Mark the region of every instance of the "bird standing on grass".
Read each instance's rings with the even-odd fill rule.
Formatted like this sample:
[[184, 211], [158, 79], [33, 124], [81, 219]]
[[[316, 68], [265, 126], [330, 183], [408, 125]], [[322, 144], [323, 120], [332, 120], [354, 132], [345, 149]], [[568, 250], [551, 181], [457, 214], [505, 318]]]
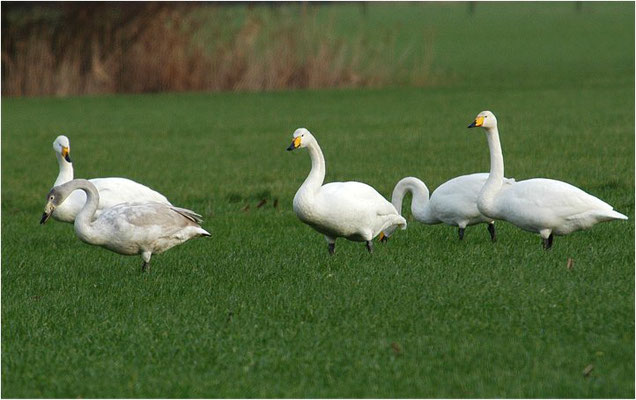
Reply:
[[522, 229], [539, 234], [543, 240], [543, 246], [546, 250], [551, 248], [554, 235], [566, 235], [575, 231], [589, 228], [599, 222], [615, 220], [627, 220], [626, 216], [613, 210], [612, 206], [572, 185], [558, 180], [537, 178], [520, 181], [503, 190], [504, 161], [497, 126], [497, 119], [491, 111], [482, 111], [467, 128], [482, 127], [485, 131], [489, 146], [491, 167], [489, 176], [480, 193], [477, 204], [479, 211], [490, 218], [505, 220]]
[[[95, 186], [99, 193], [99, 203], [96, 212], [97, 217], [105, 209], [110, 208], [117, 204], [131, 202], [157, 202], [172, 205], [165, 196], [145, 186], [125, 178], [112, 177], [91, 179], [90, 182]], [[53, 148], [56, 154], [59, 167], [59, 174], [53, 186], [58, 186], [74, 179], [73, 165], [70, 156], [70, 142], [66, 136], [61, 135], [57, 137], [53, 143]], [[77, 190], [69, 195], [67, 199], [56, 208], [52, 216], [59, 221], [72, 223], [86, 201], [86, 195], [82, 190]]]
[[152, 254], [159, 254], [194, 237], [211, 235], [198, 224], [202, 221], [200, 215], [192, 211], [157, 202], [137, 203], [123, 203], [104, 210], [99, 216], [95, 215], [98, 207], [100, 194], [90, 180], [76, 179], [51, 189], [48, 194], [43, 216], [40, 223], [44, 224], [59, 206], [76, 190], [82, 190], [88, 199], [74, 220], [75, 232], [79, 239], [86, 243], [103, 247], [122, 255], [141, 255], [143, 260], [142, 271], [150, 270], [149, 264]]
[[[400, 180], [396, 185], [392, 194], [392, 203], [401, 215], [403, 197], [408, 193], [412, 193], [411, 210], [413, 217], [419, 222], [430, 225], [442, 223], [458, 227], [459, 240], [463, 239], [466, 226], [487, 222], [487, 228], [492, 241], [496, 242], [496, 233], [493, 219], [482, 215], [477, 208], [477, 200], [482, 187], [488, 177], [488, 173], [475, 173], [454, 178], [440, 185], [432, 194], [429, 200], [429, 191], [426, 185], [420, 179], [413, 177], [407, 177]], [[380, 236], [380, 241], [386, 241], [393, 231], [385, 231]], [[504, 188], [513, 183], [514, 179], [504, 178]]]
[[334, 254], [336, 238], [343, 237], [352, 241], [364, 241], [369, 252], [373, 252], [372, 239], [386, 229], [397, 227], [406, 228], [406, 220], [400, 216], [395, 207], [373, 188], [366, 184], [358, 182], [334, 182], [323, 185], [326, 169], [324, 157], [315, 137], [306, 128], [299, 128], [293, 134], [293, 140], [287, 150], [291, 151], [300, 148], [307, 148], [312, 162], [312, 167], [308, 176], [295, 195], [293, 202], [293, 210], [301, 221], [309, 225], [319, 232], [323, 234], [328, 244], [329, 254]]

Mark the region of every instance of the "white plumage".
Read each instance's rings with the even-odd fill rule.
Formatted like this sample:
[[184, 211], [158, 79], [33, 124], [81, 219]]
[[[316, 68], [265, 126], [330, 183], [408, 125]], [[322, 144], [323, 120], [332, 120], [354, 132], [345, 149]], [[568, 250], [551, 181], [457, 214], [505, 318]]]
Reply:
[[41, 223], [45, 223], [54, 212], [74, 190], [82, 190], [87, 197], [87, 201], [76, 217], [74, 223], [75, 232], [79, 239], [89, 244], [100, 246], [122, 255], [141, 255], [144, 262], [142, 271], [146, 268], [152, 255], [163, 252], [194, 237], [211, 235], [200, 227], [201, 216], [192, 211], [157, 202], [149, 202], [137, 204], [123, 203], [104, 210], [99, 216], [95, 216], [99, 201], [99, 194], [96, 188], [89, 180], [76, 179], [53, 188], [47, 196], [47, 202]]
[[[477, 207], [477, 199], [482, 188], [488, 177], [488, 173], [475, 173], [454, 178], [442, 184], [429, 196], [429, 191], [426, 185], [419, 179], [415, 177], [407, 177], [400, 180], [396, 185], [392, 194], [392, 203], [401, 215], [403, 198], [408, 192], [412, 193], [411, 210], [413, 217], [418, 221], [425, 224], [437, 224], [442, 223], [459, 228], [459, 239], [463, 239], [464, 231], [467, 226], [483, 223], [489, 224], [488, 228], [492, 241], [496, 240], [494, 224], [494, 220], [481, 214]], [[515, 179], [505, 179], [505, 188], [513, 183]], [[388, 237], [394, 232], [386, 231], [384, 236]]]
[[335, 182], [323, 185], [325, 174], [325, 162], [321, 149], [312, 134], [306, 128], [298, 128], [293, 135], [293, 141], [287, 150], [293, 150], [297, 148], [307, 148], [311, 157], [312, 167], [308, 176], [295, 195], [293, 202], [293, 208], [300, 220], [324, 235], [328, 243], [329, 252], [334, 253], [336, 238], [341, 237], [354, 241], [365, 241], [370, 253], [372, 249], [372, 239], [386, 229], [394, 227], [406, 228], [406, 221], [399, 214], [393, 205], [369, 185], [358, 182]]
[[626, 216], [613, 210], [612, 206], [572, 185], [565, 182], [550, 179], [536, 178], [517, 182], [502, 191], [502, 180], [504, 172], [504, 164], [497, 126], [497, 119], [491, 111], [482, 111], [468, 127], [483, 127], [486, 133], [490, 152], [491, 168], [489, 176], [480, 193], [477, 205], [481, 213], [489, 217], [508, 221], [522, 229], [539, 234], [543, 240], [544, 248], [548, 249], [552, 246], [553, 235], [565, 235], [578, 230], [589, 228], [599, 222], [621, 219], [626, 220]]
[[[134, 202], [157, 202], [171, 205], [165, 196], [141, 184], [125, 178], [110, 177], [90, 179], [90, 181], [97, 189], [100, 195], [96, 216], [100, 216], [101, 211], [121, 203]], [[59, 174], [53, 186], [58, 186], [74, 179], [73, 167], [70, 156], [70, 142], [66, 136], [61, 135], [57, 137], [53, 143], [53, 148], [56, 154], [59, 167]], [[59, 221], [72, 223], [86, 201], [86, 195], [82, 190], [77, 190], [70, 195], [63, 204], [56, 208], [52, 216]]]

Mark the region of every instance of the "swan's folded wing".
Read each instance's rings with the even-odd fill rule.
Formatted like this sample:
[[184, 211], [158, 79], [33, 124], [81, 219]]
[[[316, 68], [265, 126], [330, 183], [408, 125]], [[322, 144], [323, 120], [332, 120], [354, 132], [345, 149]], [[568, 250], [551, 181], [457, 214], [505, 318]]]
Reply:
[[395, 214], [398, 212], [393, 205], [371, 186], [360, 182], [335, 182], [327, 184], [321, 187], [320, 191], [320, 195], [339, 205], [349, 205], [353, 207], [361, 207], [366, 208], [371, 207], [375, 208], [379, 215]]
[[100, 219], [109, 220], [113, 222], [130, 224], [132, 226], [146, 228], [152, 226], [159, 226], [167, 232], [173, 229], [178, 229], [190, 225], [198, 225], [194, 215], [187, 215], [183, 211], [189, 211], [190, 210], [181, 209], [161, 203], [153, 202], [133, 204], [121, 204], [106, 210], [104, 212]]
[[199, 214], [191, 210], [173, 206], [170, 207], [170, 208], [181, 215], [190, 220], [194, 222], [199, 224], [203, 222], [202, 216]]
[[320, 189], [321, 192], [328, 196], [343, 196], [361, 201], [364, 200], [376, 201], [380, 198], [384, 199], [384, 197], [368, 184], [352, 181], [347, 182], [334, 182], [323, 185]]
[[522, 209], [526, 208], [530, 209], [539, 210], [566, 218], [575, 215], [592, 210], [613, 210], [612, 206], [574, 186], [565, 182], [549, 179], [537, 178], [514, 183], [510, 190], [502, 191], [500, 205], [504, 206], [507, 202], [516, 203], [516, 209]]
[[159, 193], [148, 187], [126, 178], [111, 177], [109, 178], [97, 178], [89, 180], [98, 189], [100, 196], [100, 208], [108, 208], [121, 203], [130, 203], [157, 202], [166, 204], [170, 204], [166, 197]]

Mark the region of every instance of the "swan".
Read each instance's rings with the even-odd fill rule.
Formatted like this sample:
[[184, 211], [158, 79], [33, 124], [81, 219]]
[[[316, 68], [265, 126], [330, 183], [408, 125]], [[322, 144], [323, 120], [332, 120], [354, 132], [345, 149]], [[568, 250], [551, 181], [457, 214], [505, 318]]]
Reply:
[[368, 252], [373, 253], [372, 239], [384, 230], [393, 227], [406, 228], [406, 221], [397, 211], [393, 205], [369, 185], [358, 182], [334, 182], [323, 185], [326, 167], [323, 154], [314, 136], [306, 128], [299, 128], [293, 134], [293, 140], [287, 150], [291, 151], [300, 148], [307, 148], [312, 162], [311, 171], [295, 195], [293, 202], [293, 210], [301, 221], [309, 225], [319, 232], [323, 234], [328, 244], [328, 250], [331, 255], [335, 252], [335, 242], [337, 237], [343, 237], [352, 241], [365, 241]]
[[142, 271], [150, 270], [149, 264], [152, 254], [159, 254], [194, 237], [211, 235], [200, 227], [201, 216], [192, 211], [157, 202], [136, 203], [123, 203], [104, 210], [96, 217], [100, 196], [94, 184], [84, 179], [76, 179], [55, 187], [47, 195], [47, 201], [40, 223], [44, 224], [59, 206], [76, 190], [81, 190], [86, 194], [87, 200], [76, 217], [74, 223], [75, 232], [79, 239], [86, 243], [102, 247], [123, 255], [141, 255], [143, 260]]
[[[99, 216], [102, 211], [117, 204], [129, 202], [157, 202], [172, 205], [165, 196], [141, 184], [125, 178], [109, 177], [111, 178], [98, 178], [89, 180], [97, 189], [100, 195], [96, 216]], [[53, 148], [56, 154], [59, 167], [59, 174], [53, 186], [58, 186], [74, 179], [72, 162], [70, 156], [70, 141], [66, 136], [62, 135], [57, 137], [53, 143]], [[72, 223], [86, 201], [86, 195], [83, 191], [79, 190], [72, 193], [66, 200], [56, 208], [52, 216], [59, 221]]]
[[599, 222], [615, 220], [627, 220], [626, 216], [613, 210], [612, 206], [572, 185], [561, 181], [542, 178], [537, 178], [519, 181], [502, 191], [504, 164], [497, 126], [497, 119], [491, 111], [482, 111], [467, 128], [482, 127], [485, 131], [489, 146], [491, 167], [489, 176], [479, 195], [477, 206], [481, 213], [491, 218], [505, 220], [524, 230], [539, 234], [543, 240], [543, 246], [546, 250], [551, 248], [554, 235], [566, 235], [575, 231], [589, 228]]
[[[401, 214], [403, 198], [408, 192], [412, 193], [411, 211], [415, 219], [420, 222], [429, 225], [442, 223], [458, 227], [459, 240], [463, 239], [466, 226], [482, 223], [487, 223], [487, 228], [492, 241], [496, 242], [496, 233], [493, 219], [482, 215], [477, 208], [477, 199], [482, 188], [488, 177], [488, 173], [474, 173], [453, 178], [439, 186], [432, 194], [429, 200], [429, 191], [426, 185], [419, 179], [415, 177], [405, 177], [396, 184], [392, 194], [392, 203], [397, 210]], [[380, 234], [380, 241], [386, 241], [393, 232], [388, 230]], [[514, 183], [514, 179], [503, 178], [505, 187]]]

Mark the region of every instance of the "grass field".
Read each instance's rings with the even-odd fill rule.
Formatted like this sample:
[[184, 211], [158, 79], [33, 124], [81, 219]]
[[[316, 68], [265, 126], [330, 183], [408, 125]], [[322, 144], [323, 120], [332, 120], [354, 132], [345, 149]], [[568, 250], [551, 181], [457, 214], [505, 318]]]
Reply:
[[[14, 99], [2, 99], [2, 397], [634, 397], [634, 6], [630, 3], [602, 5], [588, 2], [577, 15], [572, 4], [520, 5], [536, 12], [525, 13], [511, 5], [479, 4], [470, 24], [464, 7], [431, 6], [431, 14], [449, 12], [437, 25], [438, 68], [452, 72], [453, 82], [432, 88], [299, 91], [247, 94], [201, 94]], [[540, 238], [502, 222], [497, 223], [499, 242], [491, 244], [484, 226], [469, 227], [464, 242], [458, 242], [456, 229], [441, 225], [425, 226], [414, 221], [369, 256], [362, 244], [338, 240], [335, 256], [329, 258], [323, 237], [295, 218], [290, 202], [311, 167], [307, 151], [285, 152], [295, 128], [305, 126], [314, 133], [327, 157], [327, 181], [357, 180], [369, 183], [387, 197], [400, 177], [416, 175], [432, 188], [457, 175], [488, 170], [488, 151], [484, 132], [465, 128], [482, 109], [491, 109], [498, 117], [507, 175], [518, 180], [539, 176], [565, 180], [603, 199], [628, 216], [630, 221], [608, 223], [555, 240], [554, 249], [543, 252]], [[140, 274], [140, 257], [125, 257], [79, 242], [71, 225], [54, 222], [38, 226], [46, 194], [58, 173], [51, 143], [59, 133], [70, 137], [76, 177], [126, 176], [163, 192], [174, 204], [201, 212], [212, 238], [194, 240], [153, 258], [152, 274]], [[389, 20], [411, 20], [404, 8], [383, 6]], [[477, 43], [491, 44], [486, 60], [475, 47]], [[574, 259], [574, 269], [566, 269], [567, 258]], [[369, 18], [377, 18], [376, 8], [369, 7]]]

